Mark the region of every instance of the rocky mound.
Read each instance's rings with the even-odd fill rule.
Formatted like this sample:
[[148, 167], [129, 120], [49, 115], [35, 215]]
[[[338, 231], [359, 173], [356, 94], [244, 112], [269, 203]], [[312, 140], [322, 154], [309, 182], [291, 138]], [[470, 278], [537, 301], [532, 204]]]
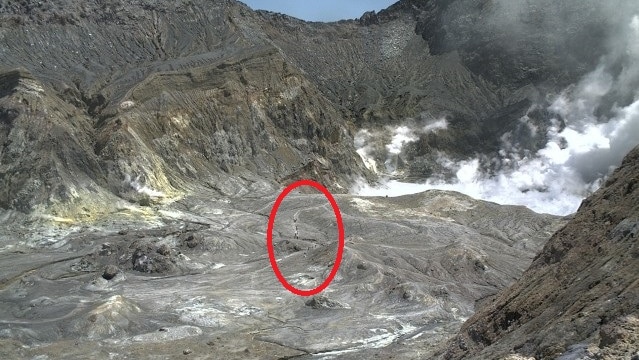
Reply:
[[636, 335], [639, 331], [638, 323], [639, 311], [639, 250], [636, 245], [639, 233], [639, 147], [632, 151], [600, 190], [584, 201], [572, 220], [551, 238], [521, 279], [485, 304], [465, 323], [445, 354], [444, 358], [501, 358], [513, 353], [538, 358], [555, 358], [562, 355], [566, 358], [629, 358], [637, 355]]

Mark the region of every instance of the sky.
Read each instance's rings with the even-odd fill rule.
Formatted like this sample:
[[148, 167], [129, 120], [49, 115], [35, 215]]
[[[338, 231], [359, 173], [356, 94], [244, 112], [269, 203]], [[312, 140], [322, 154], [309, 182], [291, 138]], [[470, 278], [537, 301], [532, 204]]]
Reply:
[[323, 0], [319, 1], [297, 0], [240, 0], [244, 3], [255, 10], [267, 10], [282, 13], [308, 21], [323, 21], [325, 22], [359, 18], [364, 12], [372, 10], [378, 11], [388, 7], [398, 0]]

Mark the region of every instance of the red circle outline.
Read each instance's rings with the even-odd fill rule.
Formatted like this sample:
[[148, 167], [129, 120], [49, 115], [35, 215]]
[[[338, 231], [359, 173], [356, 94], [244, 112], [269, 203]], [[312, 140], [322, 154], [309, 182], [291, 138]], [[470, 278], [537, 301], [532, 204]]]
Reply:
[[[267, 229], [267, 247], [271, 266], [276, 276], [282, 285], [288, 290], [294, 294], [301, 296], [310, 296], [318, 294], [326, 288], [337, 274], [342, 258], [344, 246], [344, 228], [340, 210], [335, 200], [329, 190], [319, 183], [312, 180], [303, 179], [305, 180], [299, 180], [287, 186], [277, 198], [270, 214]], [[300, 186], [310, 186], [315, 188], [322, 192], [332, 206], [336, 219], [338, 231], [338, 246], [335, 261], [328, 277], [317, 288], [306, 290], [302, 290], [293, 286], [288, 282], [280, 271], [275, 258], [272, 233], [276, 215], [279, 207], [284, 199], [291, 191]]]

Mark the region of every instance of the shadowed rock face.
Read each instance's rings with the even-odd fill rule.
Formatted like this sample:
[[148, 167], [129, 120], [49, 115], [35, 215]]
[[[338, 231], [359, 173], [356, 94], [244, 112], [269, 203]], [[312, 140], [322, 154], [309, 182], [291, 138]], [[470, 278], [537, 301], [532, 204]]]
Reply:
[[[606, 54], [612, 44], [611, 36], [628, 24], [638, 7], [622, 1], [613, 1], [604, 6], [595, 1], [585, 1], [571, 0], [559, 2], [545, 0], [537, 1], [440, 0], [428, 2], [427, 10], [419, 19], [415, 30], [427, 40], [432, 55], [442, 54], [458, 50], [463, 64], [474, 73], [480, 75], [494, 84], [513, 89], [530, 84], [552, 84], [569, 85], [578, 77], [596, 66], [602, 55]], [[610, 25], [611, 14], [615, 19], [615, 24]], [[423, 2], [413, 1], [418, 4]]]
[[639, 234], [639, 148], [635, 148], [624, 160], [620, 168], [614, 172], [603, 187], [584, 202], [572, 220], [552, 236], [521, 279], [480, 308], [463, 326], [461, 332], [450, 345], [444, 358], [495, 358], [504, 357], [512, 352], [539, 358], [554, 358], [563, 354], [579, 358], [600, 356], [618, 358], [629, 358], [636, 353], [636, 335], [639, 330], [639, 285], [637, 278], [639, 267], [637, 241]]
[[42, 203], [54, 204], [71, 202], [77, 191], [93, 192], [97, 200], [104, 195], [97, 192], [101, 185], [106, 185], [105, 176], [93, 151], [92, 137], [95, 133], [91, 123], [83, 112], [63, 100], [24, 70], [17, 70], [0, 74], [3, 95], [0, 99], [0, 107], [2, 111], [0, 126], [0, 142], [2, 142], [0, 177], [0, 206], [6, 209], [14, 209], [28, 214]]

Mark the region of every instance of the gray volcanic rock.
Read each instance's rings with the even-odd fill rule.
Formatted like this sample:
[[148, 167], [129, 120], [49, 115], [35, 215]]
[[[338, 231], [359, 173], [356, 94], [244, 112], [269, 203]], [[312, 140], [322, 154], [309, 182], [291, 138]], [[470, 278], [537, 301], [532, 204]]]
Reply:
[[[601, 56], [607, 53], [612, 41], [612, 36], [628, 23], [638, 9], [639, 5], [617, 0], [605, 3], [589, 0], [569, 0], [560, 2], [545, 0], [531, 2], [519, 0], [508, 1], [464, 0], [456, 1], [441, 0], [429, 2], [428, 8], [419, 19], [416, 29], [428, 43], [432, 55], [458, 51], [463, 63], [474, 73], [480, 75], [493, 83], [513, 89], [530, 84], [546, 83], [567, 85], [596, 66]], [[611, 14], [616, 19], [615, 24], [610, 25]]]
[[0, 74], [1, 93], [0, 104], [0, 141], [2, 148], [0, 155], [0, 206], [6, 209], [13, 209], [26, 213], [33, 212], [38, 206], [50, 208], [55, 215], [57, 205], [64, 203], [73, 203], [75, 199], [81, 196], [92, 198], [94, 203], [102, 202], [106, 204], [113, 202], [114, 197], [100, 188], [106, 185], [106, 177], [93, 150], [95, 132], [92, 122], [85, 112], [66, 102], [51, 89], [40, 82], [30, 73], [25, 70], [15, 70]]
[[315, 296], [311, 300], [306, 301], [305, 305], [311, 307], [315, 309], [348, 309], [351, 307], [347, 304], [345, 304], [338, 301], [332, 300], [327, 297], [323, 295]]
[[102, 277], [107, 280], [111, 280], [116, 276], [119, 271], [119, 269], [114, 265], [107, 265], [104, 270]]
[[639, 147], [633, 150], [600, 190], [584, 201], [572, 220], [552, 237], [536, 257], [530, 267], [518, 281], [480, 308], [463, 326], [460, 333], [451, 343], [443, 358], [501, 358], [513, 353], [540, 358], [555, 358], [562, 355], [578, 358], [629, 358], [637, 353], [636, 336], [639, 332], [639, 288], [637, 278], [639, 267], [637, 240], [639, 233]]
[[[607, 4], [596, 1], [543, 2], [466, 0], [403, 0], [376, 14], [368, 13], [359, 20], [330, 23], [308, 23], [279, 14], [259, 12], [266, 20], [261, 26], [270, 39], [317, 85], [320, 91], [360, 127], [384, 132], [386, 126], [411, 125], [416, 128], [431, 120], [446, 119], [449, 125], [445, 132], [418, 134], [418, 140], [404, 145], [397, 171], [412, 179], [424, 179], [445, 170], [437, 163], [437, 153], [442, 152], [454, 160], [484, 155], [490, 158], [498, 157], [503, 134], [512, 133], [511, 140], [533, 154], [547, 143], [546, 132], [553, 116], [561, 121], [559, 116], [546, 111], [553, 96], [594, 68], [599, 60], [608, 54], [617, 36], [639, 9], [637, 3], [616, 1]], [[626, 66], [616, 60], [610, 72], [616, 77]], [[380, 165], [387, 159], [383, 144], [380, 154], [373, 154]], [[533, 135], [521, 120], [524, 116], [538, 131]]]
[[[448, 119], [447, 131], [420, 135], [418, 140], [405, 146], [397, 166], [410, 178], [421, 179], [444, 170], [436, 161], [440, 151], [454, 159], [483, 154], [489, 157], [497, 155], [503, 135], [509, 131], [526, 152], [543, 147], [550, 116], [534, 108], [545, 108], [545, 97], [579, 78], [607, 49], [605, 43], [615, 28], [605, 28], [603, 6], [587, 1], [529, 3], [475, 0], [401, 1], [387, 9], [360, 19], [333, 23], [309, 23], [279, 14], [255, 12], [237, 1], [67, 1], [16, 2], [0, 0], [0, 62], [4, 88], [0, 101], [3, 189], [0, 206], [29, 213], [39, 207], [59, 216], [77, 218], [115, 210], [118, 198], [148, 206], [172, 200], [201, 186], [216, 189], [222, 197], [276, 186], [304, 176], [320, 180], [335, 192], [346, 192], [357, 178], [373, 179], [354, 150], [353, 135], [361, 127], [382, 129], [390, 124]], [[519, 120], [525, 114], [541, 135], [535, 138]], [[61, 133], [50, 142], [44, 119], [50, 119], [52, 128]], [[31, 163], [41, 164], [28, 173], [23, 168]], [[578, 45], [585, 38], [594, 46]]]
[[[261, 13], [267, 22], [261, 26], [266, 33], [308, 76], [329, 99], [360, 127], [381, 127], [385, 125], [396, 124], [409, 118], [423, 119], [449, 117], [453, 134], [448, 136], [457, 138], [457, 146], [463, 146], [462, 135], [457, 132], [467, 131], [466, 136], [481, 136], [476, 130], [482, 126], [465, 129], [470, 125], [490, 120], [488, 116], [501, 108], [522, 99], [522, 94], [514, 93], [506, 99], [497, 93], [498, 88], [468, 70], [454, 52], [438, 56], [431, 56], [428, 45], [415, 30], [418, 19], [410, 7], [396, 6], [377, 15], [385, 20], [379, 24], [364, 26], [359, 22], [349, 21], [325, 24], [304, 22], [277, 14]], [[469, 148], [461, 149], [449, 144], [438, 148], [456, 154], [468, 154], [473, 152]], [[489, 147], [476, 140], [471, 143], [485, 150]], [[492, 137], [486, 135], [483, 140], [492, 141]]]
[[[249, 191], [252, 186], [268, 191], [276, 184], [300, 177], [311, 177], [321, 181], [334, 191], [346, 190], [354, 180], [368, 174], [353, 147], [352, 130], [332, 105], [279, 50], [260, 34], [258, 20], [250, 9], [233, 1], [210, 3], [113, 3], [67, 1], [63, 6], [49, 2], [27, 7], [3, 1], [0, 7], [3, 16], [0, 61], [5, 69], [2, 76], [2, 166], [3, 192], [0, 203], [3, 207], [29, 213], [40, 205], [62, 216], [78, 217], [80, 213], [93, 214], [116, 206], [113, 195], [146, 206], [178, 196], [199, 186], [212, 187], [225, 196]], [[6, 70], [16, 66], [27, 70]]]

